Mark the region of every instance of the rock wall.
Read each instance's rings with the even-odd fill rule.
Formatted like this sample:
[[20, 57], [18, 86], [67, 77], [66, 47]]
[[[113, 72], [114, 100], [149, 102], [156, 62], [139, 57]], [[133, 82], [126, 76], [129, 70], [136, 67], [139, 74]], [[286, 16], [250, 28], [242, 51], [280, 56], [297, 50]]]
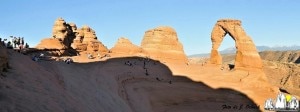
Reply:
[[142, 48], [149, 57], [157, 60], [166, 61], [180, 62], [187, 63], [188, 60], [187, 57], [184, 52], [182, 44], [179, 42], [176, 31], [173, 28], [164, 26], [165, 27], [159, 27], [146, 31], [142, 41], [141, 46]]
[[222, 63], [222, 58], [218, 50], [219, 47], [225, 35], [228, 34], [232, 37], [235, 42], [236, 48], [237, 49], [236, 53], [235, 64], [235, 68], [256, 68], [261, 69], [262, 67], [262, 62], [260, 57], [257, 51], [254, 43], [250, 37], [248, 36], [244, 30], [241, 25], [241, 21], [237, 20], [225, 19], [221, 19], [223, 20], [218, 20], [214, 27], [212, 32], [211, 35], [212, 46], [210, 63], [212, 64], [221, 65]]

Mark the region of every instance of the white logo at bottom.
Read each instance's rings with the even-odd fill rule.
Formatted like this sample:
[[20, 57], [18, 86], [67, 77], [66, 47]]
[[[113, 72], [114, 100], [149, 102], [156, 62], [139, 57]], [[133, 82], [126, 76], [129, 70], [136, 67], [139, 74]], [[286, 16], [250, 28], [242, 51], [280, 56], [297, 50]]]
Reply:
[[265, 101], [265, 105], [264, 108], [265, 110], [276, 111], [299, 111], [299, 102], [296, 97], [292, 96], [288, 94], [284, 95], [284, 94], [280, 92], [277, 96], [276, 100], [274, 101], [270, 98]]

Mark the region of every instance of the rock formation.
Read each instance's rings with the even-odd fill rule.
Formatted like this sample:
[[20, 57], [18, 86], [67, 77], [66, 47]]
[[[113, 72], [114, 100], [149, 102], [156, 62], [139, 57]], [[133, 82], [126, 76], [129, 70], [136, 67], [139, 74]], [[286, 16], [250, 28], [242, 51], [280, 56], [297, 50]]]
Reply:
[[139, 55], [137, 54], [142, 53], [142, 48], [138, 46], [131, 43], [129, 39], [122, 37], [120, 38], [119, 38], [114, 47], [110, 49], [111, 53], [123, 54], [130, 55]]
[[3, 43], [0, 43], [0, 74], [6, 69], [8, 68], [8, 58], [7, 49], [5, 48], [6, 47], [1, 44]]
[[93, 51], [108, 52], [108, 50], [101, 42], [97, 40], [97, 35], [96, 37], [95, 31], [88, 26], [84, 25], [82, 28], [76, 31], [76, 39], [75, 37], [74, 41], [71, 46], [75, 49], [79, 51]]
[[72, 42], [72, 41], [75, 37], [74, 33], [73, 32], [71, 25], [73, 26], [73, 27], [77, 27], [76, 26], [73, 22], [70, 26], [70, 24], [66, 23], [63, 18], [59, 18], [55, 21], [52, 31], [52, 37], [59, 40], [65, 45], [69, 48]]
[[68, 25], [66, 23], [62, 18], [58, 18], [55, 22], [53, 26], [52, 33], [52, 38], [47, 38], [42, 40], [36, 47], [38, 49], [54, 49], [65, 50], [67, 49], [69, 44], [68, 41], [71, 39], [68, 39], [69, 36], [71, 32], [71, 29], [68, 29]]
[[149, 56], [151, 58], [163, 61], [183, 62], [185, 63], [187, 62], [187, 58], [184, 52], [182, 44], [179, 42], [176, 31], [173, 28], [169, 27], [159, 27], [146, 31], [144, 37], [142, 41], [141, 46], [143, 49]]
[[68, 54], [74, 54], [74, 49], [78, 51], [84, 51], [93, 52], [97, 51], [104, 52], [108, 52], [108, 49], [99, 41], [98, 41], [94, 30], [87, 26], [83, 26], [81, 29], [77, 29], [77, 28], [76, 24], [72, 23], [66, 23], [63, 18], [58, 18], [55, 22], [53, 26], [52, 33], [52, 37], [50, 38], [43, 39], [36, 47], [37, 49], [42, 50], [48, 50], [49, 54], [57, 55]]
[[[63, 20], [65, 19], [59, 18], [55, 21], [55, 22], [52, 29], [52, 37], [50, 38], [46, 38], [41, 41], [35, 48], [36, 48], [42, 51], [47, 51], [47, 54], [50, 55], [58, 55], [71, 54], [69, 53], [70, 49], [70, 46], [74, 38], [74, 33], [73, 35], [72, 27]], [[77, 26], [74, 24], [72, 24], [72, 26]]]
[[214, 27], [212, 32], [211, 35], [212, 47], [211, 54], [211, 58], [210, 60], [211, 64], [215, 64], [219, 65], [222, 64], [222, 58], [218, 51], [218, 49], [225, 35], [228, 34], [232, 37], [235, 42], [236, 48], [237, 49], [236, 53], [235, 64], [235, 68], [257, 68], [261, 69], [262, 67], [262, 62], [260, 57], [252, 40], [246, 33], [243, 29], [241, 25], [241, 21], [237, 20], [225, 19], [221, 19], [223, 20], [218, 20]]

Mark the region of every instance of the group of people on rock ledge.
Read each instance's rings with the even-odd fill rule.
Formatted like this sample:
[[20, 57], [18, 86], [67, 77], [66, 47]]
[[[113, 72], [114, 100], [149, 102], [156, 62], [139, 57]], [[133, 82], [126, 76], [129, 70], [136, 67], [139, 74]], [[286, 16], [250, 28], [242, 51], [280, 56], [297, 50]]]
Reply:
[[18, 37], [10, 36], [10, 40], [6, 39], [3, 39], [3, 41], [1, 37], [0, 40], [0, 44], [1, 44], [7, 48], [12, 49], [17, 49], [22, 50], [24, 48], [29, 48], [29, 45], [26, 43], [24, 43], [24, 37]]

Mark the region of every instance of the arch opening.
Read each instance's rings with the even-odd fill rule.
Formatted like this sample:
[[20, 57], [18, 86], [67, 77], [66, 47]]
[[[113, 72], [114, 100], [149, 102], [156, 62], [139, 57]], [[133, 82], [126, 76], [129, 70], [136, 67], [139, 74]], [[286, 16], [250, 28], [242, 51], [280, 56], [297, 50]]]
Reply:
[[223, 38], [222, 43], [218, 49], [220, 52], [221, 58], [222, 60], [221, 65], [224, 67], [230, 67], [228, 68], [233, 69], [234, 67], [236, 54], [235, 39], [232, 37], [231, 37], [229, 33], [226, 33], [224, 37]]
[[[222, 51], [220, 54], [219, 49], [221, 44], [224, 44], [223, 39], [224, 39], [224, 37], [227, 42], [229, 38], [228, 36], [229, 36], [233, 39], [235, 43], [233, 49], [237, 50], [235, 51], [236, 56], [231, 56], [232, 61], [234, 58], [234, 62], [229, 63], [229, 68], [234, 69], [231, 67], [238, 68], [257, 68], [261, 69], [262, 67], [262, 62], [260, 57], [256, 49], [256, 47], [251, 38], [246, 34], [241, 26], [241, 21], [237, 20], [225, 19], [223, 20], [219, 20], [214, 27], [211, 34], [212, 48], [210, 58], [210, 63], [212, 64], [219, 65], [223, 65], [223, 60], [221, 55]], [[226, 45], [226, 41], [224, 46], [229, 46], [227, 45]], [[229, 41], [232, 42], [232, 40]]]

